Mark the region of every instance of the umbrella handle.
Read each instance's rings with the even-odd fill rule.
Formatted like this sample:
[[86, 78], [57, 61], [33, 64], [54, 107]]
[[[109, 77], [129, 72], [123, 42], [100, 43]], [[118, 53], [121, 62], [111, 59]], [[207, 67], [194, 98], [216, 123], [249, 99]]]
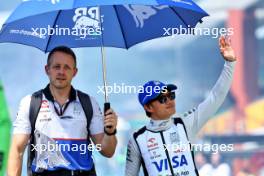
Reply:
[[[111, 102], [105, 102], [104, 105], [104, 114], [105, 114], [107, 110], [111, 108], [110, 103]], [[106, 128], [112, 128], [112, 126], [106, 126]]]

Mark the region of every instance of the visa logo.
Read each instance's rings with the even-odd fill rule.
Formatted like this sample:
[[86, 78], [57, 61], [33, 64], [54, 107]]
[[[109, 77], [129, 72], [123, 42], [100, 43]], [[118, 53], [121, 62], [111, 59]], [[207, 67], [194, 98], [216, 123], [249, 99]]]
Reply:
[[[188, 163], [186, 159], [185, 155], [180, 155], [182, 156], [174, 156], [172, 159], [172, 167], [175, 168], [180, 167], [184, 165], [186, 165], [187, 167]], [[168, 159], [163, 159], [158, 162], [154, 161], [156, 162], [152, 162], [152, 164], [154, 164], [157, 170], [160, 172], [164, 170], [168, 170], [169, 168], [169, 164]]]

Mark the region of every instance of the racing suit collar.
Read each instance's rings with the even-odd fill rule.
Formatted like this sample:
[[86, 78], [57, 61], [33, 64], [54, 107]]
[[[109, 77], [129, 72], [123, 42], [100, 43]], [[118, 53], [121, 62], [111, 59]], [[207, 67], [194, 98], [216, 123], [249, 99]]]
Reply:
[[166, 130], [170, 128], [172, 126], [173, 122], [172, 118], [170, 117], [169, 119], [163, 120], [155, 120], [151, 119], [147, 126], [146, 126], [148, 130], [155, 131], [161, 131]]

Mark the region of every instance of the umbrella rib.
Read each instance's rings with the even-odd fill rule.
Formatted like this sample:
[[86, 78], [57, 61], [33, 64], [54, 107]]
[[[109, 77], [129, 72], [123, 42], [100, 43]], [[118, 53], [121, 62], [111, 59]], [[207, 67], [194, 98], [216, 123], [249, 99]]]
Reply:
[[[57, 13], [56, 19], [55, 19], [53, 24], [52, 26], [54, 29], [54, 25], [55, 26], [59, 16], [62, 10], [59, 10], [58, 15]], [[47, 50], [49, 46], [49, 44], [51, 40], [52, 34], [48, 39], [48, 41], [45, 49], [45, 53], [47, 53]]]
[[180, 18], [187, 28], [188, 28], [188, 25], [182, 17], [174, 8], [169, 6], [170, 10], [171, 8], [173, 12]]
[[123, 37], [123, 40], [125, 44], [126, 49], [128, 49], [127, 43], [126, 40], [124, 33], [123, 27], [122, 27], [120, 18], [119, 17], [116, 7], [116, 5], [113, 5], [116, 15], [117, 19], [119, 23], [118, 23], [120, 27], [121, 32]]

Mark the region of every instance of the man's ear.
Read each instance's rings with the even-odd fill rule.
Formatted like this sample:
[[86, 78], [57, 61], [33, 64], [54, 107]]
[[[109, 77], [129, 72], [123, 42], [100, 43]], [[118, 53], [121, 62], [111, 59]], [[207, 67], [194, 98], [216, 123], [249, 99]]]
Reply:
[[45, 65], [45, 71], [48, 76], [49, 74], [49, 66], [47, 65]]
[[75, 77], [76, 76], [78, 72], [78, 68], [75, 68], [74, 71], [73, 77]]
[[151, 113], [152, 113], [153, 109], [153, 106], [151, 104], [148, 104], [144, 105], [145, 112], [146, 111], [147, 111]]

